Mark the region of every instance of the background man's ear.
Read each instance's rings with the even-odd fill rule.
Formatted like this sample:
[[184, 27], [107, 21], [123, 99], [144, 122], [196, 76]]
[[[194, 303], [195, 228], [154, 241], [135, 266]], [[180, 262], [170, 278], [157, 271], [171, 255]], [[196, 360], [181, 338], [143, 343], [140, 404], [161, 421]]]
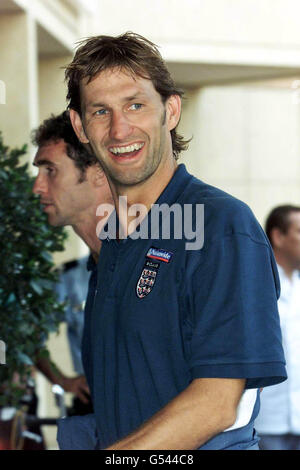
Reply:
[[281, 248], [283, 241], [285, 236], [279, 228], [275, 227], [271, 230], [270, 237], [271, 238], [273, 247], [278, 249]]
[[168, 99], [166, 104], [167, 120], [168, 128], [170, 131], [176, 127], [179, 121], [181, 113], [181, 97], [178, 95], [171, 95]]
[[78, 138], [82, 143], [87, 144], [89, 143], [89, 139], [86, 136], [82, 123], [80, 116], [75, 110], [71, 109], [70, 110], [70, 119], [74, 130]]

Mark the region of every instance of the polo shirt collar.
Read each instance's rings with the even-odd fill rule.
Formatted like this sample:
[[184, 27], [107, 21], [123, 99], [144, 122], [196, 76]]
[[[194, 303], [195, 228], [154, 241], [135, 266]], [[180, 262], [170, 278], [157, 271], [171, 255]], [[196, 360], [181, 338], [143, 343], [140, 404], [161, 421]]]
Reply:
[[167, 203], [171, 205], [176, 202], [184, 190], [188, 182], [192, 177], [187, 171], [185, 165], [182, 163], [178, 165], [178, 166], [172, 178], [155, 203], [156, 204], [160, 204]]
[[[154, 203], [160, 205], [166, 203], [170, 206], [175, 203], [183, 192], [188, 183], [193, 177], [192, 175], [188, 173], [184, 164], [183, 163], [178, 165], [173, 176], [161, 194], [158, 198]], [[115, 241], [119, 246], [129, 241], [129, 240], [133, 241], [130, 236], [125, 239], [120, 240], [119, 242]], [[151, 209], [146, 216], [149, 226], [149, 230], [151, 227], [151, 223], [150, 219]], [[119, 221], [115, 211], [109, 217], [117, 217], [116, 221], [118, 226]], [[106, 239], [102, 240], [102, 242], [107, 242], [111, 241], [108, 236]], [[89, 259], [90, 267], [92, 262]], [[106, 229], [108, 224], [107, 223], [105, 229]]]

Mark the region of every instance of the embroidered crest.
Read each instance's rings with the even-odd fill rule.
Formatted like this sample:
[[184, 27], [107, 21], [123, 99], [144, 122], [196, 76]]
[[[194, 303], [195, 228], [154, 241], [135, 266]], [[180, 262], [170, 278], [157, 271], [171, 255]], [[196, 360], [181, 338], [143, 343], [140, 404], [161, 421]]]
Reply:
[[159, 267], [160, 267], [160, 261], [165, 263], [169, 263], [174, 253], [161, 249], [151, 247], [148, 251], [146, 255], [146, 260], [141, 274], [136, 287], [136, 293], [139, 298], [143, 298], [149, 294], [152, 290], [156, 281]]
[[147, 259], [145, 263], [141, 274], [136, 287], [136, 293], [138, 297], [139, 298], [143, 298], [148, 295], [151, 291], [155, 283], [157, 276], [158, 271], [160, 264]]

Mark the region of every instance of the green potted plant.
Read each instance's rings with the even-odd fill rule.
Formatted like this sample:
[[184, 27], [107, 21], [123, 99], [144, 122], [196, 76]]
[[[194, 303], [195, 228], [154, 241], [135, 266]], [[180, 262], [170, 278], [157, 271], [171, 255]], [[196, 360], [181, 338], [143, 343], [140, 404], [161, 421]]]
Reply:
[[53, 290], [53, 285], [58, 279], [51, 253], [63, 250], [66, 234], [62, 228], [53, 228], [48, 225], [46, 215], [42, 212], [38, 197], [32, 193], [33, 179], [28, 170], [28, 164], [21, 164], [20, 158], [26, 153], [26, 145], [19, 149], [10, 149], [3, 144], [3, 139], [0, 132], [0, 294], [0, 340], [6, 344], [6, 364], [0, 364], [0, 407], [17, 407], [24, 393], [24, 388], [32, 370], [32, 366], [37, 355], [48, 355], [45, 343], [49, 333], [57, 331], [59, 323], [63, 318], [64, 305], [58, 303]]

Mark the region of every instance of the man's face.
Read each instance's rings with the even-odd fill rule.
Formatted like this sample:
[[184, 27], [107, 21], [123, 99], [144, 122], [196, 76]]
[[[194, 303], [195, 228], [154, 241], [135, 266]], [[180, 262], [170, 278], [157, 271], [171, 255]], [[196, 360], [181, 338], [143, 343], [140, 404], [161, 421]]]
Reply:
[[69, 158], [66, 152], [66, 143], [62, 140], [55, 142], [50, 142], [39, 148], [33, 164], [40, 168], [33, 187], [33, 193], [40, 195], [41, 202], [43, 209], [47, 214], [49, 223], [54, 226], [76, 225], [81, 219], [85, 211], [89, 208], [93, 195], [89, 176], [84, 182], [79, 182], [81, 174], [79, 170], [75, 167], [74, 161]]
[[288, 261], [293, 269], [300, 269], [300, 212], [291, 212], [289, 216], [290, 225], [286, 234], [281, 234], [281, 240], [280, 249], [282, 253]]
[[94, 152], [108, 176], [116, 184], [128, 186], [139, 184], [155, 174], [158, 178], [167, 159], [173, 158], [170, 132], [177, 124], [180, 112], [180, 98], [172, 95], [163, 105], [161, 97], [152, 84], [151, 80], [135, 77], [126, 72], [115, 69], [110, 69], [102, 72], [89, 83], [83, 81], [81, 88], [81, 98], [82, 120], [76, 112], [71, 111], [72, 122], [77, 134], [82, 142], [90, 142]]

